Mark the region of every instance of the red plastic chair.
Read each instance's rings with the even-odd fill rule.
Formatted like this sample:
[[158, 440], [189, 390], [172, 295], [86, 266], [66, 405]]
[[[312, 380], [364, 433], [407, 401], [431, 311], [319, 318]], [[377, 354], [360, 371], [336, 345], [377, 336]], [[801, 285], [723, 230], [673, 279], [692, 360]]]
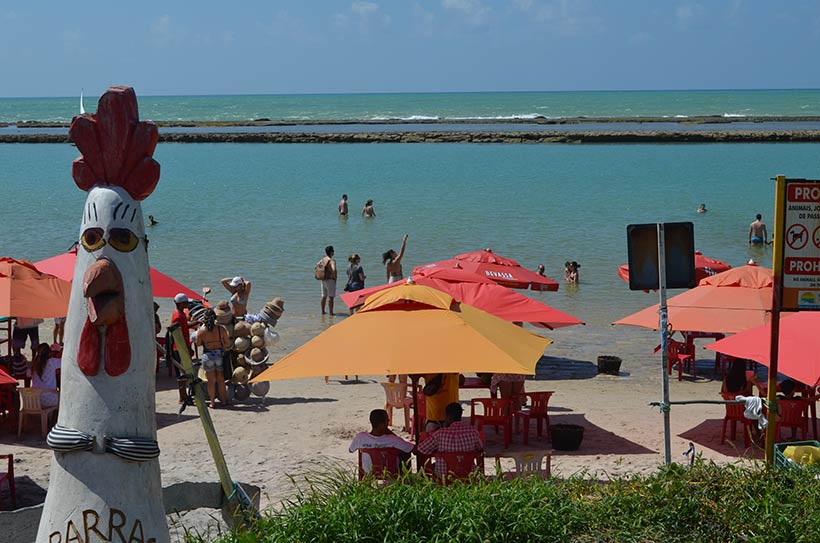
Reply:
[[156, 373], [158, 373], [160, 368], [160, 362], [162, 359], [166, 359], [166, 362], [168, 374], [169, 377], [173, 376], [173, 363], [167, 359], [166, 354], [167, 349], [166, 345], [165, 336], [156, 336]]
[[437, 452], [434, 456], [436, 465], [443, 465], [446, 471], [446, 476], [442, 477], [437, 473], [440, 482], [447, 484], [456, 480], [465, 480], [469, 479], [472, 473], [477, 473], [484, 474], [484, 454], [481, 450], [471, 452], [453, 452], [447, 453]]
[[523, 444], [528, 446], [530, 420], [535, 419], [537, 423], [537, 434], [538, 438], [542, 438], [542, 421], [546, 422], [545, 423], [548, 440], [551, 436], [550, 420], [548, 412], [548, 405], [550, 398], [554, 393], [554, 391], [544, 391], [542, 392], [534, 392], [517, 395], [516, 397], [529, 400], [530, 407], [517, 410], [513, 414], [515, 424], [516, 432], [519, 431], [520, 424], [523, 420]]
[[674, 340], [669, 340], [668, 347], [668, 374], [672, 375], [673, 366], [677, 363], [678, 373], [678, 380], [682, 382], [683, 370], [690, 367], [693, 378], [697, 379], [696, 370], [696, 364], [693, 354], [689, 351], [689, 347], [684, 343]]
[[16, 393], [16, 388], [12, 385], [4, 385], [0, 387], [0, 417], [8, 417], [8, 431], [14, 433], [17, 415], [14, 403], [14, 397]]
[[[387, 480], [392, 479], [399, 475], [401, 462], [399, 457], [400, 451], [395, 448], [390, 447], [386, 448], [374, 448], [358, 449], [358, 479], [361, 480], [368, 475], [380, 480]], [[362, 462], [362, 454], [368, 455], [371, 461], [372, 467], [370, 473], [365, 473]]]
[[[418, 416], [419, 426], [420, 432], [424, 432], [426, 424], [426, 397], [420, 390], [417, 394]], [[411, 436], [415, 436], [415, 428], [416, 414], [414, 413], [410, 418], [410, 428], [409, 432]], [[409, 408], [412, 408], [412, 397], [407, 399], [409, 403]]]
[[[16, 509], [17, 505], [16, 498], [16, 494], [14, 477], [13, 454], [9, 454], [5, 455], [0, 455], [0, 459], [7, 459], [8, 465], [6, 472], [0, 472], [0, 490], [4, 481], [8, 483], [12, 504], [12, 508]], [[2, 503], [0, 500], [0, 510], [2, 510]]]
[[800, 439], [805, 440], [808, 432], [808, 420], [807, 413], [808, 403], [802, 399], [778, 399], [778, 409], [780, 417], [776, 424], [776, 434], [781, 441], [782, 437], [781, 431], [783, 427], [791, 428], [793, 438], [795, 434], [795, 429], [800, 430], [802, 438]]
[[[497, 435], [499, 426], [504, 427], [504, 447], [509, 448], [512, 435], [512, 399], [508, 398], [475, 398], [471, 400], [471, 424], [476, 424], [480, 433], [485, 425], [494, 425]], [[476, 405], [482, 405], [483, 414], [476, 414]]]
[[[723, 419], [721, 441], [721, 445], [725, 442], [727, 423], [731, 423], [730, 439], [734, 441], [736, 437], [736, 425], [739, 421], [743, 425], [744, 439], [744, 447], [747, 448], [750, 446], [750, 425], [753, 421], [744, 417], [745, 404], [725, 404], [726, 413]], [[723, 392], [722, 396], [724, 400], [734, 400], [736, 394]]]

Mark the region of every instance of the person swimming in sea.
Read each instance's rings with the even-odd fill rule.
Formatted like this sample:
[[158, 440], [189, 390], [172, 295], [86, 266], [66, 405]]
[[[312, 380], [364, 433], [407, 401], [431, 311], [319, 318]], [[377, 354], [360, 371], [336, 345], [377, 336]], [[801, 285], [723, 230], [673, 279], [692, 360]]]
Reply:
[[152, 227], [158, 224], [158, 220], [157, 222], [153, 215], [149, 215], [148, 218], [148, 222], [149, 220], [148, 226], [150, 226]]
[[373, 206], [373, 199], [368, 199], [362, 211], [362, 216], [368, 218], [376, 218], [376, 213]]
[[700, 205], [697, 210], [697, 213], [705, 213], [708, 211], [705, 205], [705, 203], [700, 204]]
[[749, 235], [749, 245], [760, 245], [768, 243], [768, 238], [766, 225], [762, 221], [762, 215], [757, 213], [756, 220], [750, 224]]

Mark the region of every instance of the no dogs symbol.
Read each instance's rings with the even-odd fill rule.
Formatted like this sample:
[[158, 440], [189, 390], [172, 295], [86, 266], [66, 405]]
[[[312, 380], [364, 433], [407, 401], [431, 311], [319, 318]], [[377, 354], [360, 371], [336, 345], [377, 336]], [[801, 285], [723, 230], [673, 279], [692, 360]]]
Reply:
[[794, 224], [787, 229], [786, 236], [786, 241], [789, 247], [794, 250], [801, 250], [808, 242], [808, 230], [803, 224]]

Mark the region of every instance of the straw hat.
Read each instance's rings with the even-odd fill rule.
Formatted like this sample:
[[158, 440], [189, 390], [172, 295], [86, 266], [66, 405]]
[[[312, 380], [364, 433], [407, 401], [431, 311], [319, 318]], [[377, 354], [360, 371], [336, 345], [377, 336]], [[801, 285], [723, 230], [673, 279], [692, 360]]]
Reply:
[[238, 384], [246, 384], [249, 378], [248, 371], [243, 367], [237, 367], [233, 372], [231, 379], [233, 383]]
[[234, 349], [236, 352], [243, 353], [250, 347], [250, 340], [245, 337], [237, 337], [234, 342]]
[[251, 338], [251, 346], [254, 347], [262, 349], [265, 345], [265, 341], [263, 336], [259, 335], [253, 335]]
[[249, 337], [251, 334], [251, 327], [246, 321], [240, 321], [235, 324], [234, 329], [234, 336], [239, 337]]
[[250, 353], [251, 365], [254, 366], [265, 363], [267, 361], [268, 355], [267, 351], [264, 349], [255, 347], [251, 349]]
[[235, 365], [238, 367], [242, 367], [247, 368], [250, 366], [249, 365], [244, 354], [238, 354], [236, 358]]
[[266, 317], [273, 320], [274, 322], [279, 319], [282, 315], [284, 311], [284, 300], [278, 297], [265, 304], [262, 310], [261, 315], [263, 318]]
[[251, 334], [254, 336], [261, 336], [264, 334], [266, 327], [264, 323], [260, 322], [255, 322], [255, 323], [251, 325]]
[[229, 302], [225, 300], [220, 300], [214, 308], [214, 312], [220, 324], [225, 324], [230, 321], [233, 317], [233, 313], [231, 308]]
[[258, 397], [262, 397], [266, 396], [270, 389], [270, 383], [266, 381], [264, 382], [260, 382], [252, 383], [250, 386], [251, 393]]

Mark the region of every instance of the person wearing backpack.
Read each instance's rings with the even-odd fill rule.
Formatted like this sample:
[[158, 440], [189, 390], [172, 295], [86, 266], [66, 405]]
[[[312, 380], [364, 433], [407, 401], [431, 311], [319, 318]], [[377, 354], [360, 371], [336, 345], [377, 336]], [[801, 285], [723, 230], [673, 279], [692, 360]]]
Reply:
[[327, 246], [325, 249], [326, 255], [315, 266], [315, 278], [321, 282], [321, 311], [324, 315], [326, 304], [330, 314], [333, 314], [334, 308], [334, 300], [336, 288], [337, 272], [336, 264], [333, 258], [334, 252], [333, 246]]

